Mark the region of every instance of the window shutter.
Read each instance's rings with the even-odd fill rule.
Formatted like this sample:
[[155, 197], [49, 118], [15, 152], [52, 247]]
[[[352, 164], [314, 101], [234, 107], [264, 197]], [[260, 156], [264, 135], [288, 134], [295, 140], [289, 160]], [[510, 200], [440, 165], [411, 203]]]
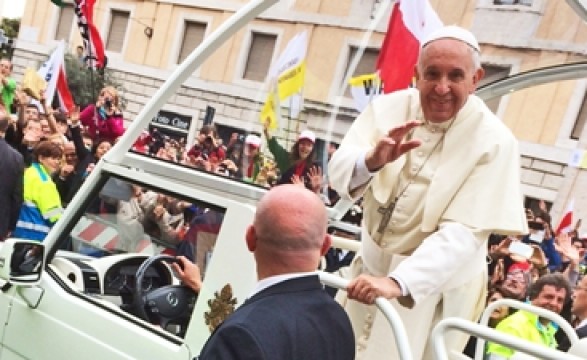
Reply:
[[185, 21], [185, 27], [183, 37], [180, 50], [177, 61], [178, 64], [184, 61], [187, 56], [203, 41], [207, 25], [204, 23], [195, 22], [191, 21]]
[[252, 80], [261, 82], [265, 80], [270, 67], [274, 51], [277, 36], [272, 34], [257, 33], [252, 32], [251, 44], [243, 76], [244, 79]]
[[69, 41], [71, 34], [72, 26], [74, 18], [74, 9], [72, 4], [66, 3], [60, 9], [60, 11], [57, 28], [56, 30], [55, 37], [56, 40], [64, 40], [67, 42]]
[[[376, 70], [377, 59], [379, 55], [379, 49], [365, 48], [364, 52], [351, 77], [351, 78], [356, 76], [370, 74], [374, 73]], [[347, 74], [351, 63], [358, 51], [358, 47], [351, 46], [350, 48], [349, 55], [343, 76]], [[347, 97], [351, 97], [350, 85], [348, 87], [347, 84], [342, 84], [343, 87], [346, 86], [345, 95]]]
[[125, 37], [129, 19], [131, 13], [124, 11], [113, 10], [111, 13], [111, 21], [106, 44], [106, 50], [114, 52], [121, 52], [123, 47]]

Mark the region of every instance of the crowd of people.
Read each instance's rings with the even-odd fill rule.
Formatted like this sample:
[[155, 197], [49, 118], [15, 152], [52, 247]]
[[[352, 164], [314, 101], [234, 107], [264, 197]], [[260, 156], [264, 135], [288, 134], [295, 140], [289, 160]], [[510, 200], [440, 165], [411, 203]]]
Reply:
[[[454, 316], [476, 321], [487, 304], [504, 297], [526, 302], [562, 315], [575, 326], [580, 337], [587, 335], [587, 281], [585, 276], [587, 239], [576, 232], [554, 232], [545, 202], [524, 212], [521, 194], [517, 142], [509, 129], [473, 93], [484, 74], [479, 62], [480, 46], [470, 31], [449, 25], [428, 36], [422, 47], [416, 70], [417, 87], [377, 98], [355, 121], [338, 148], [329, 149], [328, 172], [316, 159], [316, 136], [309, 130], [301, 131], [291, 149], [285, 149], [271, 134], [266, 122], [262, 136], [252, 133], [242, 137], [235, 133], [225, 145], [211, 124], [202, 126], [192, 146], [165, 136], [155, 129], [144, 133], [134, 142], [133, 151], [260, 186], [280, 188], [259, 203], [258, 215], [245, 237], [260, 266], [269, 266], [276, 251], [282, 255], [311, 237], [296, 238], [282, 250], [270, 241], [287, 236], [306, 217], [285, 221], [281, 213], [271, 225], [285, 223], [283, 233], [270, 232], [260, 214], [273, 215], [264, 208], [266, 202], [283, 209], [296, 206], [279, 202], [277, 193], [289, 198], [320, 194], [333, 185], [320, 205], [334, 202], [340, 197], [361, 202], [361, 250], [344, 271], [351, 280], [346, 292], [337, 293], [337, 301], [344, 307], [354, 330], [357, 358], [377, 358], [382, 354], [395, 354], [391, 330], [372, 305], [378, 296], [390, 299], [404, 320], [416, 360], [433, 358], [428, 334], [440, 319]], [[93, 168], [125, 130], [116, 90], [107, 86], [100, 93], [95, 104], [63, 114], [51, 110], [41, 98], [42, 110], [28, 101], [27, 95], [15, 89], [13, 98], [4, 94], [11, 66], [3, 66], [0, 61], [0, 80], [4, 85], [0, 121], [0, 151], [6, 168], [4, 201], [7, 222], [0, 227], [2, 239], [11, 234], [41, 241]], [[197, 221], [219, 224], [222, 214], [212, 211], [193, 211], [193, 204], [131, 186], [129, 199], [112, 204], [102, 198], [95, 206], [96, 213], [107, 212], [139, 221], [142, 228], [151, 219], [156, 236], [179, 246]], [[493, 313], [489, 325], [500, 331], [552, 348], [567, 350], [570, 342], [550, 321], [523, 310], [500, 308]], [[317, 266], [317, 256], [327, 254], [328, 236], [321, 240], [323, 223], [312, 237], [316, 242], [306, 248], [311, 260], [281, 271], [259, 274], [259, 280], [294, 273], [305, 273]], [[472, 343], [465, 334], [450, 334], [445, 338], [449, 349], [471, 355]], [[191, 249], [183, 254], [196, 264], [184, 278], [197, 292], [203, 263], [192, 255], [203, 253]], [[491, 342], [485, 348], [487, 360], [509, 359], [515, 351]], [[232, 344], [210, 340], [203, 353], [222, 353]], [[12, 99], [17, 119], [11, 117], [6, 103]], [[349, 328], [336, 311], [332, 314], [345, 330]], [[324, 207], [316, 205], [315, 213], [322, 219]], [[236, 315], [231, 321], [238, 328], [244, 326]], [[269, 344], [258, 344], [257, 352]], [[264, 137], [268, 152], [263, 152]], [[303, 187], [308, 193], [297, 193]]]

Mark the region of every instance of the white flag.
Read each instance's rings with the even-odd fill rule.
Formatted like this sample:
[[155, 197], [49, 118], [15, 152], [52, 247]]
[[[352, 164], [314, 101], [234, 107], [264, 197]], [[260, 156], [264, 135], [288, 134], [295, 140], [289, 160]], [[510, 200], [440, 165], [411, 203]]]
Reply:
[[297, 118], [303, 107], [302, 89], [303, 89], [305, 77], [305, 60], [308, 43], [308, 36], [305, 30], [292, 38], [277, 60], [273, 65], [269, 73], [270, 81], [276, 81], [279, 97], [282, 102], [289, 98], [290, 110], [290, 114], [292, 118]]
[[57, 86], [58, 75], [63, 62], [64, 56], [65, 43], [62, 39], [58, 44], [57, 48], [53, 52], [50, 57], [46, 62], [42, 64], [37, 73], [47, 82], [47, 87], [45, 91], [45, 98], [50, 101], [54, 97]]

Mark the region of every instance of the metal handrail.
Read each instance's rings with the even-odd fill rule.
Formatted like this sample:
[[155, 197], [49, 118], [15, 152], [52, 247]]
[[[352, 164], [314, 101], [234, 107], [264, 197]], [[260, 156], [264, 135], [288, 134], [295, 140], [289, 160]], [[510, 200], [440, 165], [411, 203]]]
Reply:
[[[510, 299], [500, 299], [488, 305], [484, 311], [481, 318], [480, 323], [481, 326], [488, 326], [489, 320], [492, 313], [498, 308], [502, 306], [506, 306], [534, 313], [541, 317], [545, 318], [556, 323], [565, 333], [569, 340], [571, 345], [574, 345], [579, 339], [575, 331], [569, 323], [561, 316], [551, 311], [516, 300]], [[478, 339], [475, 351], [475, 359], [479, 360], [483, 358], [485, 344], [485, 340], [481, 339]]]
[[452, 329], [460, 330], [480, 338], [488, 340], [528, 354], [544, 360], [584, 360], [582, 358], [534, 343], [503, 333], [491, 328], [460, 318], [446, 318], [438, 323], [434, 328], [432, 332], [431, 339], [433, 343], [433, 347], [436, 360], [449, 360], [443, 334]]
[[[408, 339], [407, 333], [400, 317], [389, 301], [383, 297], [377, 297], [375, 303], [378, 308], [383, 314], [392, 328], [398, 351], [400, 360], [413, 360], [411, 349]], [[345, 290], [348, 285], [349, 281], [332, 274], [324, 272], [319, 272], [319, 275], [321, 282], [329, 286]]]
[[361, 241], [353, 240], [341, 237], [334, 235], [331, 236], [332, 240], [332, 247], [336, 248], [350, 251], [355, 252], [355, 253], [359, 251], [361, 245]]

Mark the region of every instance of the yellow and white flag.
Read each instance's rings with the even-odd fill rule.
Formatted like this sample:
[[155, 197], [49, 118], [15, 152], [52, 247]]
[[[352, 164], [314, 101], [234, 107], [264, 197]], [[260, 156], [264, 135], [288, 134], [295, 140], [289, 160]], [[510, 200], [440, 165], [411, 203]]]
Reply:
[[[277, 60], [272, 66], [268, 75], [268, 79], [271, 84], [277, 83], [277, 93], [281, 102], [289, 99], [290, 111], [290, 117], [296, 118], [303, 107], [302, 102], [302, 90], [304, 85], [306, 68], [305, 60], [308, 41], [308, 36], [306, 30], [296, 35], [290, 40]], [[270, 106], [266, 102], [261, 113], [261, 121], [265, 122], [270, 109], [275, 109], [275, 106]], [[274, 105], [276, 104], [275, 98], [268, 94], [267, 100], [271, 99]], [[277, 118], [276, 114], [272, 114], [273, 118]], [[277, 127], [277, 120], [274, 125]]]
[[362, 75], [351, 78], [349, 81], [351, 92], [357, 111], [362, 112], [370, 102], [383, 92], [382, 83], [376, 72], [372, 74]]
[[262, 123], [269, 121], [269, 129], [273, 130], [278, 128], [278, 122], [275, 109], [276, 109], [278, 103], [276, 98], [277, 98], [275, 91], [274, 92], [273, 87], [268, 94], [265, 102], [260, 114], [260, 119]]

